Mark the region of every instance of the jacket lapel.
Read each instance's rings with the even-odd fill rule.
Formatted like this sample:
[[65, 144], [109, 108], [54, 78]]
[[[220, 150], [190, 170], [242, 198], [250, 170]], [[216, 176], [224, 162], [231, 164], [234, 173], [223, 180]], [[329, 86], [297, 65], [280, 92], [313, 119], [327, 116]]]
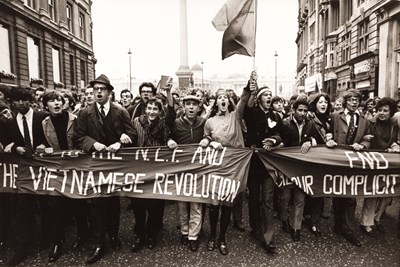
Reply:
[[357, 127], [357, 131], [356, 133], [355, 140], [360, 140], [359, 142], [363, 141], [362, 140], [363, 134], [364, 136], [364, 131], [366, 127], [366, 121], [367, 121], [364, 117], [360, 115], [358, 119], [359, 121]]
[[98, 133], [101, 133], [102, 131], [97, 110], [95, 109], [97, 108], [95, 103], [94, 103], [87, 108], [89, 108], [88, 112], [89, 120], [90, 121], [94, 124]]
[[340, 118], [345, 124], [346, 126], [347, 124], [347, 122], [346, 117], [344, 113], [345, 112], [341, 112], [340, 114]]
[[[17, 118], [14, 118], [14, 120], [12, 124], [13, 128], [14, 126], [14, 131], [11, 131], [11, 133], [14, 132], [17, 134], [17, 140], [20, 140], [21, 144], [24, 142], [24, 138], [20, 130], [18, 125]], [[13, 136], [9, 136], [12, 138], [12, 142], [14, 142], [14, 138]]]
[[75, 121], [77, 117], [73, 114], [69, 113], [69, 117], [67, 127], [67, 132], [68, 132]]

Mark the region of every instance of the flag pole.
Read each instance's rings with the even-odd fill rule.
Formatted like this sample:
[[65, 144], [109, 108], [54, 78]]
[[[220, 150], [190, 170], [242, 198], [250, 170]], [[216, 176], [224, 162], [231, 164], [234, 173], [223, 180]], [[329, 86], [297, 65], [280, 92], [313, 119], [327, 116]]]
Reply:
[[254, 39], [254, 50], [253, 65], [253, 69], [255, 72], [256, 68], [256, 39], [257, 23], [257, 0], [254, 0], [254, 32], [255, 30]]

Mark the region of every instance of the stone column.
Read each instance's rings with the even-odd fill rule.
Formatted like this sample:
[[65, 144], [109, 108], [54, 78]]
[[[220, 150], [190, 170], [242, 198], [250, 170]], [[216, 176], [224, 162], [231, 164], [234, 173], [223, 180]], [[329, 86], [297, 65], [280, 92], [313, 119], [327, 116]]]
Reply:
[[25, 23], [25, 21], [19, 17], [15, 17], [15, 42], [14, 40], [15, 47], [15, 51], [16, 59], [15, 63], [16, 67], [16, 74], [19, 80], [21, 85], [28, 86], [30, 81], [29, 80], [29, 60], [28, 56], [27, 37], [27, 33]]
[[187, 13], [186, 0], [180, 0], [180, 66], [176, 74], [178, 78], [179, 88], [181, 92], [189, 87], [192, 80], [193, 74], [190, 69], [188, 65], [188, 45], [187, 22]]
[[383, 23], [379, 25], [379, 65], [378, 88], [378, 96], [382, 97], [389, 96], [388, 91], [390, 84], [390, 79], [388, 79], [388, 75], [387, 71], [390, 67], [391, 60], [392, 56], [390, 55], [393, 53], [388, 53], [388, 47], [390, 44], [390, 39], [391, 37], [389, 33], [389, 22], [388, 20]]

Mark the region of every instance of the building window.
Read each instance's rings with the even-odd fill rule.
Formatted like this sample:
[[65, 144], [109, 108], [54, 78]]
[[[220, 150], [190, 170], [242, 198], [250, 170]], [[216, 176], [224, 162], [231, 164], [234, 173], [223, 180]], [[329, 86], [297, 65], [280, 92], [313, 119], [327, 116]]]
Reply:
[[315, 41], [315, 23], [313, 23], [310, 27], [310, 45], [313, 45]]
[[49, 15], [51, 20], [56, 21], [56, 17], [55, 10], [54, 0], [48, 0], [48, 9]]
[[61, 76], [60, 69], [61, 71], [60, 64], [60, 54], [58, 49], [54, 48], [52, 48], [52, 54], [53, 72], [53, 81], [56, 83], [60, 83], [61, 81]]
[[346, 0], [343, 7], [345, 11], [345, 21], [348, 21], [351, 17], [353, 13], [353, 0]]
[[83, 40], [86, 41], [86, 32], [85, 21], [85, 17], [83, 13], [80, 13], [79, 16], [79, 23], [80, 33], [79, 37]]
[[28, 59], [29, 77], [30, 79], [35, 78], [40, 78], [40, 61], [39, 46], [39, 42], [31, 37], [27, 36]]
[[310, 60], [309, 67], [310, 65], [309, 70], [309, 76], [315, 75], [314, 74], [314, 55], [312, 55], [310, 56]]
[[72, 9], [72, 5], [69, 3], [67, 3], [66, 8], [67, 25], [68, 29], [72, 32], [73, 28], [73, 20]]
[[400, 33], [398, 34], [397, 45], [400, 46]]
[[340, 24], [340, 3], [336, 4], [338, 5], [331, 5], [330, 7], [332, 15], [331, 17], [332, 25], [332, 30], [337, 30]]
[[326, 63], [327, 62], [326, 66], [327, 68], [331, 68], [334, 67], [334, 60], [335, 44], [333, 43], [329, 43], [327, 46], [327, 59]]
[[359, 54], [362, 54], [368, 51], [368, 47], [369, 43], [368, 41], [369, 33], [369, 21], [367, 20], [365, 20], [359, 24], [358, 27], [358, 50]]
[[81, 80], [80, 84], [81, 88], [85, 87], [86, 81], [86, 64], [84, 60], [80, 60], [80, 76]]
[[349, 61], [350, 57], [350, 54], [351, 34], [350, 32], [341, 37], [341, 63], [343, 64]]
[[2, 25], [0, 23], [0, 71], [3, 71], [7, 73], [11, 73], [11, 60], [10, 53], [9, 34], [9, 30]]
[[36, 0], [24, 0], [24, 4], [29, 7], [35, 10], [36, 10]]

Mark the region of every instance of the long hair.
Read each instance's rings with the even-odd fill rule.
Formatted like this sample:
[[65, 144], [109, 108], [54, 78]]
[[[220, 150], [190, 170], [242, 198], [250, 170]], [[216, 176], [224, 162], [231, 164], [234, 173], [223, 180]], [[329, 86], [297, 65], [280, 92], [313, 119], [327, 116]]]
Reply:
[[217, 100], [219, 95], [221, 94], [225, 94], [227, 96], [228, 100], [228, 111], [231, 112], [235, 109], [234, 108], [231, 102], [231, 99], [227, 93], [225, 89], [219, 88], [215, 94], [215, 103], [211, 112], [210, 117], [212, 117], [219, 113], [218, 112]]
[[321, 97], [324, 97], [327, 102], [328, 102], [327, 107], [326, 114], [327, 116], [330, 112], [332, 107], [332, 104], [329, 96], [327, 93], [321, 92], [323, 93], [317, 93], [313, 99], [309, 99], [312, 101], [309, 101], [309, 111], [315, 112], [317, 111], [316, 106], [316, 105]]

